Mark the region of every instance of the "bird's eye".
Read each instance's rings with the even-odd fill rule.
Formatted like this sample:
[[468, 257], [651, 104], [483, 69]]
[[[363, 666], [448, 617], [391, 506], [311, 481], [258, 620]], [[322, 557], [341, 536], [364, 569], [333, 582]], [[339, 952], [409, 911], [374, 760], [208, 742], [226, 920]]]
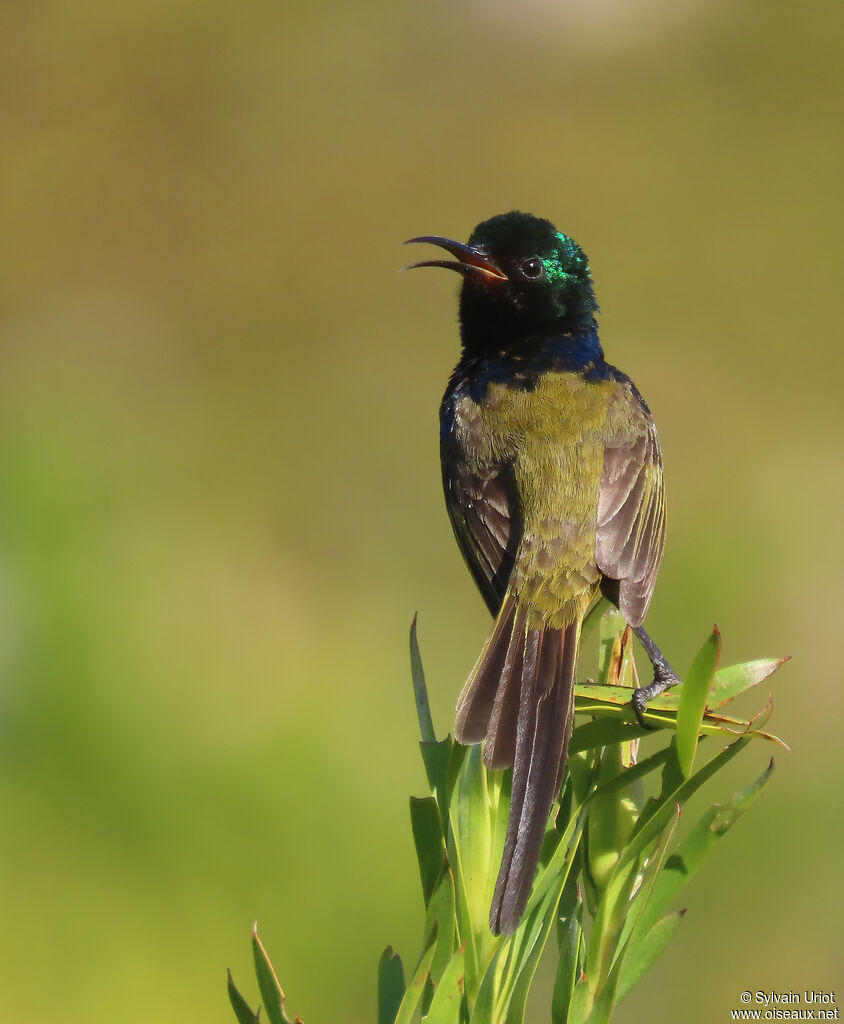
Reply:
[[522, 261], [519, 266], [520, 271], [524, 277], [533, 280], [537, 279], [543, 276], [545, 269], [542, 260], [538, 257], [531, 257]]

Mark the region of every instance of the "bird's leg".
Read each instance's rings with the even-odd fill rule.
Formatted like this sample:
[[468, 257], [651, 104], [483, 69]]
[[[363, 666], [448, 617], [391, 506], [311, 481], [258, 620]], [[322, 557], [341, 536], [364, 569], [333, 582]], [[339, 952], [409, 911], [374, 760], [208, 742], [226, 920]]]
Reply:
[[640, 725], [647, 730], [651, 728], [645, 721], [643, 715], [648, 703], [666, 690], [682, 682], [668, 662], [657, 645], [641, 625], [633, 628], [654, 669], [653, 681], [648, 685], [635, 690], [631, 702], [632, 708]]

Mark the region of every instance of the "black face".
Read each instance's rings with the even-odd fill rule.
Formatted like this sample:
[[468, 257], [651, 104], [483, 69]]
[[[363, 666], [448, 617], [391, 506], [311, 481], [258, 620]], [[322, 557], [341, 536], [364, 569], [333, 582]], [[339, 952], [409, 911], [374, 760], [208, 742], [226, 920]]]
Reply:
[[[498, 308], [507, 303], [527, 319], [537, 324], [554, 324], [562, 320], [575, 327], [582, 319], [589, 322], [596, 309], [588, 261], [582, 250], [573, 240], [559, 232], [549, 221], [513, 211], [493, 218], [479, 225], [470, 236], [469, 245], [484, 252], [506, 274], [506, 283], [502, 282], [501, 295], [494, 294], [491, 287], [487, 289], [487, 300]], [[466, 278], [466, 286], [483, 285], [482, 280]], [[483, 294], [476, 294], [471, 301], [485, 302]]]
[[433, 235], [411, 240], [438, 244], [459, 259], [455, 261], [428, 261], [414, 266], [443, 266], [460, 272], [464, 278], [460, 307], [461, 322], [465, 347], [516, 345], [522, 339], [537, 334], [582, 332], [591, 328], [597, 309], [587, 257], [573, 240], [557, 231], [549, 221], [516, 211], [489, 219], [476, 227], [466, 245]]

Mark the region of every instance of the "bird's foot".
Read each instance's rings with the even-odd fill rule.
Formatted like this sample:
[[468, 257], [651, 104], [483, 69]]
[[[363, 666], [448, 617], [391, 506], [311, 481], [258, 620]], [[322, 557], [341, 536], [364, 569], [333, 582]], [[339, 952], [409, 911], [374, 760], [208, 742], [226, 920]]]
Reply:
[[663, 665], [656, 664], [654, 668], [654, 677], [652, 683], [635, 691], [631, 700], [631, 705], [637, 720], [643, 729], [650, 730], [654, 728], [645, 721], [644, 716], [648, 703], [666, 690], [682, 682], [667, 664]]

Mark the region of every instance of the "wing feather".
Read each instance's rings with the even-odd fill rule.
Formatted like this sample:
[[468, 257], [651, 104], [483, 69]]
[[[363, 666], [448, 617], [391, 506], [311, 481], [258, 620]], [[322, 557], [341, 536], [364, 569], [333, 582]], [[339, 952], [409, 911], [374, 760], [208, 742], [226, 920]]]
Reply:
[[630, 385], [625, 384], [621, 393], [630, 404], [625, 430], [607, 443], [599, 494], [596, 545], [596, 561], [603, 575], [619, 582], [619, 608], [633, 626], [641, 624], [650, 603], [664, 547], [665, 519], [662, 455], [656, 428], [645, 405]]
[[483, 427], [473, 402], [466, 400], [461, 386], [449, 386], [441, 410], [441, 464], [446, 505], [461, 552], [491, 613], [497, 615], [504, 599], [522, 532], [520, 506], [512, 464], [504, 460], [491, 462], [474, 457], [484, 444]]

